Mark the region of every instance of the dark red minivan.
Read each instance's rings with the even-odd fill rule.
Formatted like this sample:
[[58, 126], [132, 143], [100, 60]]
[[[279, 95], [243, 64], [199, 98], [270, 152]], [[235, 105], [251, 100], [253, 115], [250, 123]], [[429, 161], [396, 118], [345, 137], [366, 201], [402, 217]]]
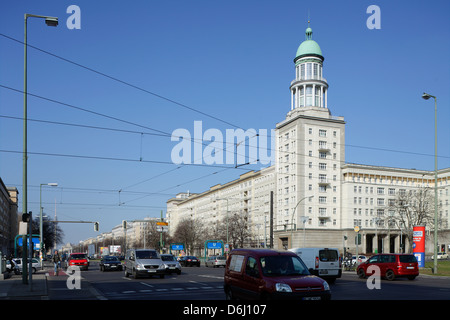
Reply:
[[415, 256], [412, 254], [377, 254], [368, 259], [366, 262], [360, 264], [357, 268], [357, 273], [360, 278], [364, 278], [373, 274], [373, 271], [368, 271], [368, 268], [372, 266], [378, 267], [380, 272], [380, 276], [389, 280], [393, 280], [398, 277], [406, 277], [410, 280], [414, 280], [419, 274], [419, 270], [418, 263]]
[[295, 253], [288, 251], [278, 251], [266, 249], [235, 249], [231, 251], [226, 263], [224, 279], [224, 288], [227, 299], [263, 300], [266, 299], [288, 299], [311, 300], [329, 300], [331, 297], [330, 287], [326, 281], [309, 273], [308, 269], [301, 259]]

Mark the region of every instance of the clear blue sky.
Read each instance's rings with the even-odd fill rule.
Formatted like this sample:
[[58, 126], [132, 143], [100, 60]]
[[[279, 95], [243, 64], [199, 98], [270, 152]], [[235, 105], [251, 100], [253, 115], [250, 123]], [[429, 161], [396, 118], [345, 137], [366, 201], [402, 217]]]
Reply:
[[[176, 129], [183, 128], [193, 132], [194, 121], [203, 120], [203, 129], [216, 128], [222, 131], [236, 127], [273, 130], [290, 109], [289, 85], [295, 74], [293, 61], [297, 48], [303, 40], [309, 11], [314, 40], [318, 42], [325, 58], [324, 75], [329, 84], [328, 106], [334, 116], [344, 116], [346, 121], [346, 162], [434, 170], [434, 103], [420, 98], [423, 91], [438, 96], [439, 168], [450, 167], [450, 1], [445, 1], [293, 1], [255, 0], [199, 1], [28, 1], [3, 1], [0, 6], [0, 154], [0, 176], [6, 185], [18, 187], [21, 209], [22, 179], [23, 56], [24, 13], [59, 17], [59, 26], [51, 29], [40, 19], [28, 19], [28, 44], [202, 112], [197, 112], [32, 48], [28, 49], [28, 92], [46, 99], [30, 96], [28, 100], [28, 210], [39, 213], [39, 187], [40, 183], [57, 182], [58, 188], [43, 187], [44, 212], [53, 217], [56, 211], [59, 220], [88, 220], [100, 222], [100, 232], [108, 232], [122, 221], [160, 215], [161, 209], [165, 213], [166, 201], [180, 191], [201, 192], [216, 184], [231, 181], [247, 170], [259, 170], [261, 165], [225, 169], [212, 166], [178, 166], [171, 163], [171, 150], [177, 144], [165, 136], [149, 135], [153, 129], [170, 134]], [[89, 224], [64, 224], [65, 241], [74, 243], [97, 234]], [[374, 4], [381, 8], [381, 30], [370, 30], [366, 27], [367, 7]], [[69, 30], [66, 25], [68, 5], [77, 4], [81, 10], [81, 29]], [[114, 130], [73, 126], [67, 124], [110, 128]]]

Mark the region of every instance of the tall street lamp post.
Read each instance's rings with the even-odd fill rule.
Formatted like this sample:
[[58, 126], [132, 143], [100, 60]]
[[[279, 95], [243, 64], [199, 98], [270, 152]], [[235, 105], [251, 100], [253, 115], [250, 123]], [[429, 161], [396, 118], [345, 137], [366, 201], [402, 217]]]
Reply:
[[438, 169], [437, 164], [437, 99], [435, 96], [425, 93], [423, 93], [422, 98], [426, 100], [433, 98], [435, 102], [435, 185], [434, 183], [435, 191], [435, 201], [434, 208], [435, 206], [434, 219], [434, 264], [433, 273], [437, 275], [437, 247], [438, 243], [437, 239], [438, 219], [438, 204], [437, 177], [437, 173]]
[[[58, 18], [54, 17], [44, 16], [29, 14], [25, 14], [24, 17], [24, 85], [23, 96], [24, 108], [23, 131], [23, 201], [22, 210], [24, 214], [28, 213], [27, 202], [27, 19], [30, 17], [40, 18], [44, 18], [47, 25], [50, 26], [58, 26]], [[30, 257], [29, 262], [30, 282], [30, 291], [32, 287], [31, 280], [31, 276], [32, 264]], [[30, 248], [30, 252], [32, 252], [32, 235], [30, 232], [29, 238]], [[26, 283], [26, 270], [23, 273], [23, 282]], [[23, 269], [25, 269], [27, 257], [24, 257], [23, 264]]]
[[[292, 227], [291, 228], [291, 246], [293, 249], [293, 232], [295, 227], [294, 224], [294, 216], [296, 209], [300, 203], [304, 200], [308, 198], [312, 199], [315, 196], [307, 196], [298, 201], [298, 202], [294, 208], [293, 209], [291, 220]], [[305, 240], [305, 227], [304, 229], [304, 242]], [[304, 223], [304, 228], [305, 226], [305, 220]]]

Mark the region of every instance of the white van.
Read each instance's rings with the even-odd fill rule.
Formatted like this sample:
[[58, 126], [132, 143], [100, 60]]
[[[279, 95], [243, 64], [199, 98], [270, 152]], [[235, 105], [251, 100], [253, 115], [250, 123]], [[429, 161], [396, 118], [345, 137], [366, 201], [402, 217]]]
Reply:
[[310, 273], [318, 276], [322, 278], [327, 280], [327, 282], [332, 283], [338, 278], [340, 278], [342, 274], [342, 267], [341, 260], [338, 249], [334, 248], [293, 248], [288, 250], [293, 252], [299, 256], [309, 269]]

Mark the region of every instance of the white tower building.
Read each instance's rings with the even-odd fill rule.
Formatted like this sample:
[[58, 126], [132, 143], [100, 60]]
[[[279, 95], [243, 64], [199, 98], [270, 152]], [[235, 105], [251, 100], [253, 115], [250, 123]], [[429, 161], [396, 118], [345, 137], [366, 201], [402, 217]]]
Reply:
[[[343, 117], [333, 117], [328, 107], [327, 102], [328, 83], [323, 76], [323, 64], [324, 58], [318, 43], [312, 40], [312, 29], [308, 26], [305, 33], [307, 38], [299, 46], [294, 60], [295, 66], [295, 78], [290, 84], [291, 98], [291, 109], [288, 113], [285, 120], [277, 124], [276, 130], [277, 210], [276, 233], [279, 240], [278, 247], [291, 247], [308, 246], [324, 242], [324, 237], [339, 239], [333, 231], [339, 232], [342, 225], [341, 198], [341, 165], [345, 160], [345, 123]], [[328, 232], [324, 233], [325, 228]]]

